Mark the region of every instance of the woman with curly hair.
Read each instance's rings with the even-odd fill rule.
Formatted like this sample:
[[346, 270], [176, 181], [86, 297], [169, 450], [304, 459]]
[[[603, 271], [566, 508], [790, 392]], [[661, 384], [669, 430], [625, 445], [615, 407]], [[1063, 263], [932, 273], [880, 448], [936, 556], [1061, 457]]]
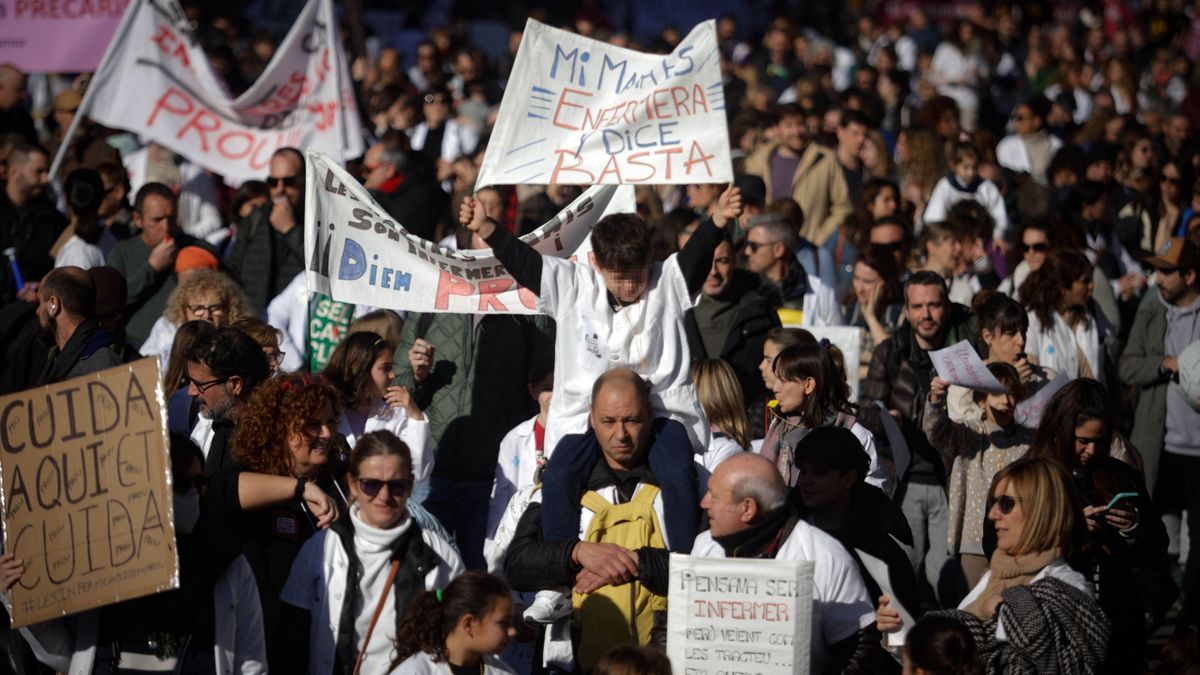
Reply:
[[140, 348], [140, 355], [145, 356], [159, 355], [162, 364], [169, 364], [175, 334], [180, 326], [187, 321], [203, 320], [218, 328], [234, 322], [249, 313], [246, 297], [241, 288], [227, 275], [215, 269], [197, 269], [191, 271], [182, 279], [169, 297], [163, 314], [155, 323], [147, 339]]
[[390, 669], [394, 643], [405, 634], [399, 620], [424, 592], [443, 587], [465, 571], [461, 558], [444, 536], [421, 525], [406, 509], [414, 486], [413, 463], [408, 446], [390, 431], [382, 430], [364, 434], [350, 453], [348, 484], [352, 500], [348, 513], [306, 541], [295, 560], [282, 594], [284, 622], [292, 639], [307, 635], [307, 648], [292, 649], [289, 663], [271, 665], [286, 673], [348, 673], [383, 675]]
[[901, 131], [897, 141], [896, 152], [898, 167], [897, 177], [900, 187], [900, 195], [904, 202], [903, 208], [906, 213], [911, 213], [915, 222], [924, 213], [930, 196], [936, 184], [947, 172], [947, 155], [941, 139], [933, 130], [921, 128], [910, 128]]
[[454, 673], [478, 671], [482, 675], [496, 675], [515, 672], [497, 657], [516, 634], [512, 621], [512, 599], [508, 585], [498, 576], [476, 572], [469, 572], [457, 578], [444, 589], [424, 592], [411, 603], [397, 634], [392, 675], [423, 675], [446, 672]]
[[1055, 371], [1065, 378], [1090, 377], [1104, 382], [1104, 341], [1111, 328], [1103, 314], [1095, 311], [1091, 298], [1093, 287], [1093, 268], [1083, 253], [1073, 250], [1057, 249], [1050, 252], [1042, 266], [1031, 274], [1020, 288], [1021, 299], [1029, 314], [1026, 348], [1030, 362]]
[[341, 480], [345, 471], [334, 446], [337, 421], [341, 408], [339, 392], [322, 377], [309, 375], [284, 375], [267, 380], [257, 387], [241, 412], [231, 441], [236, 465], [210, 482], [208, 500], [233, 520], [243, 536], [243, 549], [258, 581], [267, 646], [268, 661], [273, 671], [294, 672], [280, 667], [298, 636], [282, 625], [280, 594], [303, 543], [320, 529], [332, 523], [347, 501]]

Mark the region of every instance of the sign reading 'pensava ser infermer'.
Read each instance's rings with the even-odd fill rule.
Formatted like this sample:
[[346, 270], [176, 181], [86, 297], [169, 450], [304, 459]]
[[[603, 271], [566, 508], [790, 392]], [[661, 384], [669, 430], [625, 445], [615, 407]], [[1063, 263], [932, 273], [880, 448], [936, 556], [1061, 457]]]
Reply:
[[24, 573], [12, 590], [12, 624], [17, 627], [178, 587], [168, 441], [157, 358], [150, 358], [49, 386], [0, 397], [0, 502], [4, 519], [4, 548], [26, 563]]

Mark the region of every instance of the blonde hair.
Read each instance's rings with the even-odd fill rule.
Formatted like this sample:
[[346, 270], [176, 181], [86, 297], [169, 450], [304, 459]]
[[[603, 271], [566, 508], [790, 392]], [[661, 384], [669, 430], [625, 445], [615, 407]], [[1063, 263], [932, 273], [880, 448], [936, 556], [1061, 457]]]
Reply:
[[719, 359], [696, 360], [692, 364], [692, 374], [703, 409], [710, 423], [744, 449], [749, 449], [749, 426], [743, 394], [735, 373], [729, 364]]
[[1018, 499], [1024, 516], [1024, 527], [1019, 539], [1012, 550], [1006, 552], [1012, 556], [1026, 555], [1043, 552], [1058, 548], [1064, 557], [1069, 557], [1083, 549], [1087, 527], [1081, 523], [1083, 503], [1073, 480], [1065, 468], [1055, 460], [1041, 457], [1024, 457], [998, 472], [992, 481], [990, 495], [994, 500], [1003, 484], [1008, 483]]
[[169, 395], [179, 389], [186, 374], [186, 356], [195, 341], [202, 331], [212, 328], [208, 323], [201, 320], [194, 320], [183, 323], [178, 329], [174, 338], [164, 379], [164, 391]]
[[188, 300], [194, 296], [211, 292], [216, 294], [227, 307], [225, 316], [226, 324], [230, 324], [249, 314], [247, 298], [241, 288], [228, 276], [220, 271], [208, 269], [199, 269], [193, 271], [182, 280], [168, 298], [164, 315], [174, 326], [179, 326], [190, 319], [187, 312]]
[[365, 332], [374, 333], [392, 345], [393, 349], [399, 344], [404, 322], [396, 313], [390, 310], [380, 309], [366, 314], [354, 320], [350, 325], [347, 331], [347, 335], [357, 332]]

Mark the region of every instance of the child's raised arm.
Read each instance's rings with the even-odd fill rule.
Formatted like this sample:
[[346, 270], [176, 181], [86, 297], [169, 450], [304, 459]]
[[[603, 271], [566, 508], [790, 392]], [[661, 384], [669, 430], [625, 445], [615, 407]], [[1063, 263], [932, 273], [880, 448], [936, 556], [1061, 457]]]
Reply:
[[740, 216], [743, 208], [740, 189], [730, 186], [719, 197], [716, 208], [712, 212], [711, 217], [703, 220], [678, 254], [677, 262], [687, 284], [688, 290], [693, 295], [699, 292], [711, 269], [714, 254], [724, 235], [722, 231], [731, 222]]
[[498, 226], [496, 222], [486, 216], [483, 209], [474, 197], [466, 197], [461, 205], [459, 217], [460, 223], [474, 234], [478, 235], [493, 251], [497, 259], [501, 262], [519, 285], [540, 296], [543, 263], [541, 254], [524, 242]]

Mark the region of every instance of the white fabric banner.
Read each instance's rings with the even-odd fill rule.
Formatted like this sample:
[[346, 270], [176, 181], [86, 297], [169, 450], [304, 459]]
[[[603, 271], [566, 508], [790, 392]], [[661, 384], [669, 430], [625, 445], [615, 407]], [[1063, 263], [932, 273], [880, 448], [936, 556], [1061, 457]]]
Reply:
[[[408, 233], [335, 160], [310, 149], [306, 172], [305, 244], [309, 291], [327, 294], [337, 301], [405, 311], [510, 314], [537, 314], [537, 297], [519, 285], [489, 250], [454, 251]], [[636, 209], [632, 187], [594, 186], [586, 191], [550, 221], [522, 238], [542, 254], [566, 257], [578, 256], [586, 262], [590, 246], [590, 231], [598, 220], [609, 213], [631, 213]]]
[[315, 148], [341, 161], [363, 154], [361, 126], [330, 0], [309, 0], [260, 79], [235, 100], [214, 71], [176, 0], [140, 0], [131, 4], [121, 27], [96, 74], [81, 113], [107, 126], [133, 131], [234, 182], [266, 177], [271, 154], [280, 147]]
[[698, 24], [669, 56], [636, 52], [551, 27], [529, 19], [524, 32], [476, 187], [500, 184], [664, 184], [723, 183], [733, 179], [715, 20]]
[[721, 675], [727, 673], [753, 673], [761, 675], [805, 675], [810, 669], [813, 577], [814, 563], [810, 561], [710, 558], [671, 554], [669, 570], [670, 593], [667, 652], [675, 675]]

